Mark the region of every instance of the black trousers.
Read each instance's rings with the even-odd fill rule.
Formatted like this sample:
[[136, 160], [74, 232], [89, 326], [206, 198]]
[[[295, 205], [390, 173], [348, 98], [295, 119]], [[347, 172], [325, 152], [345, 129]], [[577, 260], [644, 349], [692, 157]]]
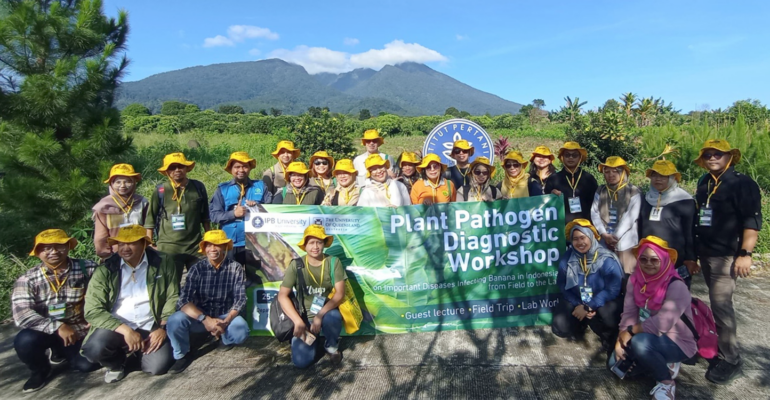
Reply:
[[581, 335], [585, 330], [586, 325], [604, 341], [608, 342], [612, 346], [617, 339], [619, 331], [619, 325], [623, 304], [623, 297], [619, 296], [614, 299], [605, 303], [603, 306], [596, 310], [596, 315], [591, 319], [585, 318], [581, 321], [572, 315], [574, 307], [562, 297], [557, 305], [553, 310], [552, 332], [559, 337], [569, 338]]
[[[122, 335], [114, 331], [103, 329], [96, 329], [92, 334], [88, 341], [83, 347], [83, 353], [88, 360], [95, 363], [98, 363], [111, 370], [115, 370], [123, 368], [128, 355], [128, 348]], [[141, 358], [141, 370], [146, 373], [153, 375], [161, 375], [166, 373], [175, 362], [172, 349], [170, 342], [167, 338], [158, 350], [149, 354], [142, 354], [140, 351], [133, 353]], [[137, 330], [144, 340], [149, 336], [149, 332], [145, 330]]]
[[71, 345], [65, 347], [63, 340], [57, 333], [50, 334], [30, 329], [22, 329], [16, 336], [14, 340], [14, 348], [20, 360], [33, 372], [42, 372], [47, 370], [51, 367], [49, 359], [46, 352], [49, 348], [53, 352], [66, 358], [73, 369], [84, 372], [89, 372], [101, 368], [99, 364], [92, 363], [79, 354], [83, 340], [82, 339]]
[[252, 251], [248, 250], [246, 246], [238, 246], [240, 247], [235, 247], [231, 250], [232, 254], [233, 260], [244, 266], [246, 279], [246, 287], [253, 283], [262, 283], [261, 279], [257, 274], [261, 267], [261, 260], [256, 257]]

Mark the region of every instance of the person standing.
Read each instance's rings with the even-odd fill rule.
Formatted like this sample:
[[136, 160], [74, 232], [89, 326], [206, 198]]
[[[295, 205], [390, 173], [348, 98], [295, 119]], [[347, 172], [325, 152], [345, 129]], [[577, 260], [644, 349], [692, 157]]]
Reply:
[[[354, 166], [358, 172], [357, 183], [362, 188], [366, 183], [368, 172], [366, 165], [367, 158], [372, 155], [379, 155], [390, 164], [390, 157], [386, 154], [379, 152], [379, 147], [385, 143], [383, 138], [379, 136], [379, 132], [375, 129], [365, 130], [364, 136], [361, 140], [362, 144], [365, 148], [366, 152], [354, 158], [353, 162]], [[387, 170], [389, 178], [395, 178], [395, 174], [391, 170]]]
[[333, 157], [329, 155], [326, 151], [316, 151], [310, 158], [309, 163], [310, 167], [309, 180], [309, 185], [320, 187], [324, 192], [326, 197], [330, 198], [334, 196], [334, 192], [336, 188], [337, 183], [333, 173], [333, 169], [335, 165], [335, 161]]
[[470, 171], [469, 167], [471, 158], [474, 154], [475, 150], [467, 140], [461, 139], [454, 142], [450, 157], [455, 160], [456, 164], [446, 169], [446, 178], [452, 181], [456, 189], [471, 184], [471, 177], [468, 172]]
[[422, 178], [414, 184], [411, 191], [411, 203], [417, 205], [417, 204], [430, 205], [437, 203], [446, 203], [456, 201], [457, 188], [451, 180], [445, 178], [445, 173], [447, 169], [446, 165], [442, 163], [438, 155], [430, 153], [426, 155], [417, 169]]
[[733, 380], [741, 371], [743, 361], [739, 353], [736, 316], [733, 304], [733, 297], [738, 277], [745, 278], [749, 276], [752, 263], [752, 253], [757, 241], [762, 222], [760, 190], [756, 182], [749, 177], [736, 171], [733, 167], [741, 161], [741, 151], [731, 147], [727, 141], [719, 139], [705, 141], [694, 163], [708, 171], [699, 181], [696, 192], [698, 215], [695, 225], [695, 240], [696, 250], [709, 292], [709, 296], [719, 338], [719, 350], [722, 357], [714, 361], [706, 373], [706, 378], [713, 383], [726, 384]]
[[588, 172], [579, 166], [587, 160], [587, 151], [575, 142], [566, 142], [563, 147], [559, 149], [558, 156], [563, 165], [562, 169], [546, 181], [545, 192], [559, 196], [563, 194], [565, 210], [565, 222], [570, 222], [575, 219], [591, 219], [590, 211], [598, 185], [596, 179]]
[[350, 159], [341, 159], [336, 164], [333, 173], [337, 185], [331, 196], [327, 193], [325, 197], [322, 205], [343, 206], [353, 206], [357, 205], [360, 193], [360, 189], [356, 182], [357, 172]]
[[490, 160], [485, 157], [479, 157], [471, 163], [469, 170], [472, 175], [472, 179], [470, 184], [462, 187], [458, 190], [457, 197], [458, 201], [466, 202], [485, 201], [494, 201], [502, 198], [502, 194], [498, 188], [490, 184], [491, 177], [494, 175], [495, 167], [491, 165]]
[[112, 255], [117, 249], [107, 245], [107, 238], [116, 235], [120, 227], [135, 224], [143, 225], [149, 206], [149, 200], [136, 193], [136, 189], [141, 179], [141, 174], [136, 172], [131, 164], [116, 164], [111, 168], [109, 178], [103, 182], [108, 184], [109, 194], [103, 198], [92, 208], [93, 212], [92, 218], [95, 224], [93, 240], [97, 256], [104, 260]]
[[372, 154], [366, 160], [367, 175], [368, 179], [366, 184], [361, 190], [359, 199], [357, 205], [369, 207], [396, 207], [412, 204], [408, 193], [404, 184], [389, 177], [390, 161], [383, 159], [379, 154]]
[[293, 141], [283, 140], [277, 144], [276, 150], [270, 154], [279, 161], [276, 164], [263, 172], [263, 181], [268, 191], [275, 196], [287, 183], [285, 179], [286, 170], [291, 162], [299, 158], [301, 151], [295, 147]]
[[545, 188], [547, 179], [556, 173], [555, 167], [553, 165], [554, 156], [549, 148], [545, 146], [539, 146], [531, 153], [529, 175], [530, 175], [529, 192], [530, 196], [546, 195]]
[[230, 156], [224, 169], [233, 176], [232, 180], [218, 185], [209, 205], [211, 221], [219, 225], [229, 238], [233, 241], [232, 258], [245, 268], [247, 278], [252, 282], [260, 281], [257, 273], [261, 265], [261, 261], [255, 257], [254, 253], [246, 248], [245, 227], [243, 222], [249, 219], [249, 207], [254, 207], [258, 204], [270, 204], [272, 200], [272, 193], [266, 189], [264, 182], [251, 180], [249, 174], [256, 166], [256, 160], [252, 158], [245, 152], [234, 152]]
[[502, 162], [505, 174], [500, 185], [500, 189], [504, 199], [522, 198], [530, 196], [529, 189], [530, 184], [527, 174], [523, 171], [526, 169], [528, 162], [524, 161], [522, 154], [517, 151], [509, 151], [505, 156]]
[[398, 162], [400, 171], [396, 180], [402, 183], [406, 186], [408, 192], [411, 192], [411, 189], [414, 184], [419, 178], [416, 167], [420, 164], [420, 159], [417, 153], [404, 151], [399, 158]]
[[288, 184], [277, 193], [273, 198], [273, 204], [306, 205], [321, 205], [325, 196], [324, 190], [317, 186], [309, 185], [309, 171], [303, 162], [292, 162], [286, 170], [285, 178]]
[[177, 271], [177, 278], [181, 280], [184, 269], [190, 267], [199, 260], [197, 253], [197, 245], [202, 238], [201, 225], [205, 231], [211, 230], [208, 198], [205, 186], [200, 181], [188, 179], [187, 175], [195, 166], [195, 161], [188, 161], [182, 153], [171, 153], [164, 157], [162, 167], [157, 170], [170, 180], [158, 185], [152, 195], [150, 202], [150, 208], [144, 225], [148, 236], [152, 240], [153, 236], [157, 236], [156, 246], [158, 250], [169, 255], [174, 261]]

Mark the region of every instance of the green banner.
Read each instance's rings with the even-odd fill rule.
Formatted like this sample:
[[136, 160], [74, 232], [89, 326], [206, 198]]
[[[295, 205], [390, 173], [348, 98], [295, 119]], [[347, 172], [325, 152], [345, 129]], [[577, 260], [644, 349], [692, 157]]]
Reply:
[[364, 312], [364, 322], [358, 334], [422, 332], [428, 331], [538, 325], [549, 324], [551, 320], [550, 308], [558, 303], [560, 296], [556, 281], [559, 260], [565, 248], [563, 200], [558, 196], [547, 195], [519, 199], [388, 208], [264, 205], [260, 213], [251, 213], [246, 225], [247, 247], [262, 258], [265, 285], [249, 288], [249, 313], [254, 335], [267, 335], [269, 304], [276, 294], [285, 269], [292, 260], [305, 254], [297, 247], [308, 224], [322, 224], [335, 239], [326, 253], [341, 258]]

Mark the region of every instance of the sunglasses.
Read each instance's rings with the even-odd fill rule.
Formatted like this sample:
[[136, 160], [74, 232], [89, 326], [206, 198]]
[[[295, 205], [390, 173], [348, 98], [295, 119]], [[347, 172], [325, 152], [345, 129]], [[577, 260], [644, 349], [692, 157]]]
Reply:
[[523, 164], [517, 163], [505, 163], [504, 166], [506, 168], [521, 168], [521, 165]]
[[460, 149], [454, 149], [453, 152], [453, 154], [466, 154], [470, 152], [470, 150]]
[[581, 156], [581, 154], [580, 153], [576, 153], [566, 152], [562, 154], [564, 158], [580, 158]]
[[436, 169], [441, 169], [441, 165], [436, 163], [430, 163], [425, 169], [431, 170]]
[[170, 171], [171, 171], [179, 169], [187, 169], [187, 167], [183, 165], [179, 164], [173, 164], [168, 167], [169, 172]]
[[638, 260], [640, 264], [650, 264], [655, 266], [659, 266], [661, 264], [661, 260], [658, 258], [649, 258], [645, 256], [639, 256]]
[[314, 161], [314, 165], [318, 166], [323, 165], [329, 165], [329, 164], [328, 160], [323, 159], [321, 160], [316, 160]]
[[474, 175], [479, 176], [487, 176], [489, 175], [489, 171], [475, 170], [473, 173]]
[[719, 160], [723, 157], [725, 153], [717, 151], [718, 152], [707, 152], [702, 155], [703, 160], [709, 160], [713, 157], [715, 160]]
[[365, 145], [367, 145], [373, 143], [378, 143], [378, 141], [376, 140], [365, 140], [363, 141]]

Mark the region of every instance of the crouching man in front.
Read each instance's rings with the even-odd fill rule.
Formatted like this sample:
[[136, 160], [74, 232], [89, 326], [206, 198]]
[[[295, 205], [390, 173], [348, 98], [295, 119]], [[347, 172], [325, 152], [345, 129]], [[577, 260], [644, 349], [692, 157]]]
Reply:
[[200, 252], [206, 254], [207, 258], [195, 263], [188, 272], [178, 303], [179, 310], [168, 319], [168, 330], [173, 349], [173, 355], [176, 360], [171, 369], [172, 374], [182, 372], [190, 365], [194, 356], [191, 351], [191, 334], [209, 334], [221, 340], [221, 350], [229, 350], [235, 345], [243, 343], [249, 334], [248, 324], [244, 318], [238, 315], [247, 302], [245, 290], [244, 269], [242, 265], [226, 256], [233, 246], [233, 241], [221, 230], [207, 231], [200, 245]]
[[144, 228], [138, 225], [131, 225], [120, 229], [117, 236], [108, 238], [109, 246], [117, 245], [117, 253], [108, 258], [103, 265], [97, 268], [89, 284], [85, 304], [85, 318], [92, 326], [83, 348], [83, 355], [90, 361], [106, 367], [105, 382], [110, 383], [117, 382], [125, 377], [125, 364], [129, 356], [135, 356], [141, 359], [141, 371], [153, 375], [165, 374], [174, 362], [171, 345], [166, 334], [166, 320], [174, 313], [178, 294], [178, 280], [173, 260], [166, 255], [147, 246], [151, 243]]

